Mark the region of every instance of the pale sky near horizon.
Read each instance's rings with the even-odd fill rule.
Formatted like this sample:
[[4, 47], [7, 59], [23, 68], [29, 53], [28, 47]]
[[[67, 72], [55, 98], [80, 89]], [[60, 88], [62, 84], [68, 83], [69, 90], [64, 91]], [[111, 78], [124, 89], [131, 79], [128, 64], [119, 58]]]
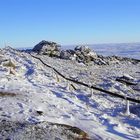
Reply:
[[77, 44], [94, 44], [101, 43], [140, 42], [140, 0], [0, 0], [0, 47], [4, 47], [4, 44], [9, 45], [13, 47], [32, 47], [40, 41], [45, 40], [55, 41], [62, 45]]

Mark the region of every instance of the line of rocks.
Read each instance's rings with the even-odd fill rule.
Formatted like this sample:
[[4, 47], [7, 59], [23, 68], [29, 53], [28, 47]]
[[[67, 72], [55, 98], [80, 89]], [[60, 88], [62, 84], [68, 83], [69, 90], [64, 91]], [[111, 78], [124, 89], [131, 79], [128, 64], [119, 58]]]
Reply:
[[136, 63], [140, 62], [134, 59], [128, 58], [127, 58], [116, 56], [109, 56], [107, 57], [100, 55], [97, 54], [87, 46], [76, 46], [74, 50], [70, 49], [66, 50], [62, 50], [61, 47], [61, 45], [57, 44], [58, 43], [43, 40], [36, 45], [35, 44], [34, 48], [31, 50], [38, 53], [39, 54], [43, 55], [47, 55], [51, 57], [55, 57], [68, 60], [75, 60], [79, 62], [80, 63], [89, 64], [91, 62], [98, 65], [108, 65], [112, 63], [118, 63], [123, 61], [128, 62], [128, 61], [132, 63]]

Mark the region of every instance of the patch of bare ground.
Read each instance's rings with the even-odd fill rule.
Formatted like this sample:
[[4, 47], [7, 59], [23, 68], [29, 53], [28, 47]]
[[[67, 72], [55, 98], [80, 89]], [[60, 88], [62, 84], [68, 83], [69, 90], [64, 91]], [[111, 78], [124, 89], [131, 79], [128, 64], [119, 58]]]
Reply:
[[51, 139], [55, 139], [64, 140], [62, 139], [69, 140], [90, 140], [90, 139], [87, 133], [80, 129], [76, 127], [73, 127], [69, 125], [46, 122], [42, 122], [38, 123], [30, 124], [26, 122], [25, 123], [15, 122], [3, 120], [0, 123], [0, 138], [5, 139], [24, 139], [28, 140], [33, 139], [42, 139], [46, 140]]
[[0, 97], [3, 97], [8, 96], [13, 97], [17, 95], [17, 93], [15, 93], [4, 91], [0, 91]]

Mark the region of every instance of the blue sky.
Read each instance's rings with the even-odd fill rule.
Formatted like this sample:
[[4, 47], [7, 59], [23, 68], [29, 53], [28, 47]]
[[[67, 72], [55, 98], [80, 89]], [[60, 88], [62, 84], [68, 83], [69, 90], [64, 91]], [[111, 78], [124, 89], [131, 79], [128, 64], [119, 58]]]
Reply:
[[140, 42], [140, 0], [0, 0], [0, 47], [4, 47], [4, 44], [10, 45], [13, 47], [32, 47], [37, 43], [42, 40], [50, 40], [55, 41], [61, 44], [80, 44], [103, 43], [109, 43], [132, 42]]

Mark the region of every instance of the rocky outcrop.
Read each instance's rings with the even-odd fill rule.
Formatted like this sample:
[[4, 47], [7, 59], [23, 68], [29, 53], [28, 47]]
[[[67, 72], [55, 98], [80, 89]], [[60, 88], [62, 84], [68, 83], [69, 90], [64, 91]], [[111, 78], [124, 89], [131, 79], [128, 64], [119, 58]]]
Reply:
[[136, 79], [131, 76], [127, 74], [125, 74], [121, 77], [117, 77], [116, 80], [117, 81], [123, 83], [127, 85], [137, 85], [138, 83]]
[[65, 59], [73, 60], [77, 60], [78, 62], [87, 63], [91, 62], [93, 59], [97, 58], [97, 54], [95, 52], [91, 51], [91, 49], [87, 46], [76, 46], [74, 50], [62, 50], [60, 54], [60, 58]]
[[97, 57], [97, 54], [95, 52], [91, 51], [91, 49], [87, 46], [76, 46], [74, 50], [75, 50], [75, 53], [77, 57], [76, 56], [76, 60], [78, 60], [78, 62], [88, 63], [94, 59], [98, 58]]
[[62, 50], [60, 54], [60, 58], [63, 59], [72, 60], [76, 60], [76, 55], [74, 50]]
[[38, 44], [34, 46], [33, 51], [39, 53], [40, 54], [52, 56], [59, 57], [60, 55], [60, 50], [61, 46], [54, 42], [46, 41], [44, 40], [38, 43]]
[[34, 48], [31, 50], [38, 53], [39, 54], [47, 55], [51, 57], [57, 57], [62, 59], [71, 60], [75, 60], [81, 63], [87, 64], [91, 62], [96, 65], [109, 65], [113, 63], [127, 62], [132, 62], [130, 63], [136, 64], [140, 62], [140, 60], [139, 60], [128, 58], [117, 56], [107, 56], [107, 57], [100, 55], [98, 55], [92, 50], [87, 46], [76, 46], [73, 51], [72, 49], [64, 50], [61, 51], [61, 46], [54, 42], [46, 41], [44, 40], [42, 41], [36, 45], [35, 44]]
[[88, 46], [76, 46], [74, 50], [77, 52], [77, 51], [82, 52], [87, 54], [92, 51], [90, 49]]
[[70, 140], [74, 139], [81, 140], [83, 139], [88, 140], [90, 139], [87, 133], [80, 129], [76, 127], [73, 127], [69, 125], [53, 123], [49, 122], [43, 122], [33, 123], [31, 124], [27, 122], [15, 122], [4, 120], [3, 119], [0, 123], [0, 139], [5, 140], [19, 140], [23, 139], [30, 140], [40, 139], [44, 140], [49, 139], [62, 140], [60, 139]]

